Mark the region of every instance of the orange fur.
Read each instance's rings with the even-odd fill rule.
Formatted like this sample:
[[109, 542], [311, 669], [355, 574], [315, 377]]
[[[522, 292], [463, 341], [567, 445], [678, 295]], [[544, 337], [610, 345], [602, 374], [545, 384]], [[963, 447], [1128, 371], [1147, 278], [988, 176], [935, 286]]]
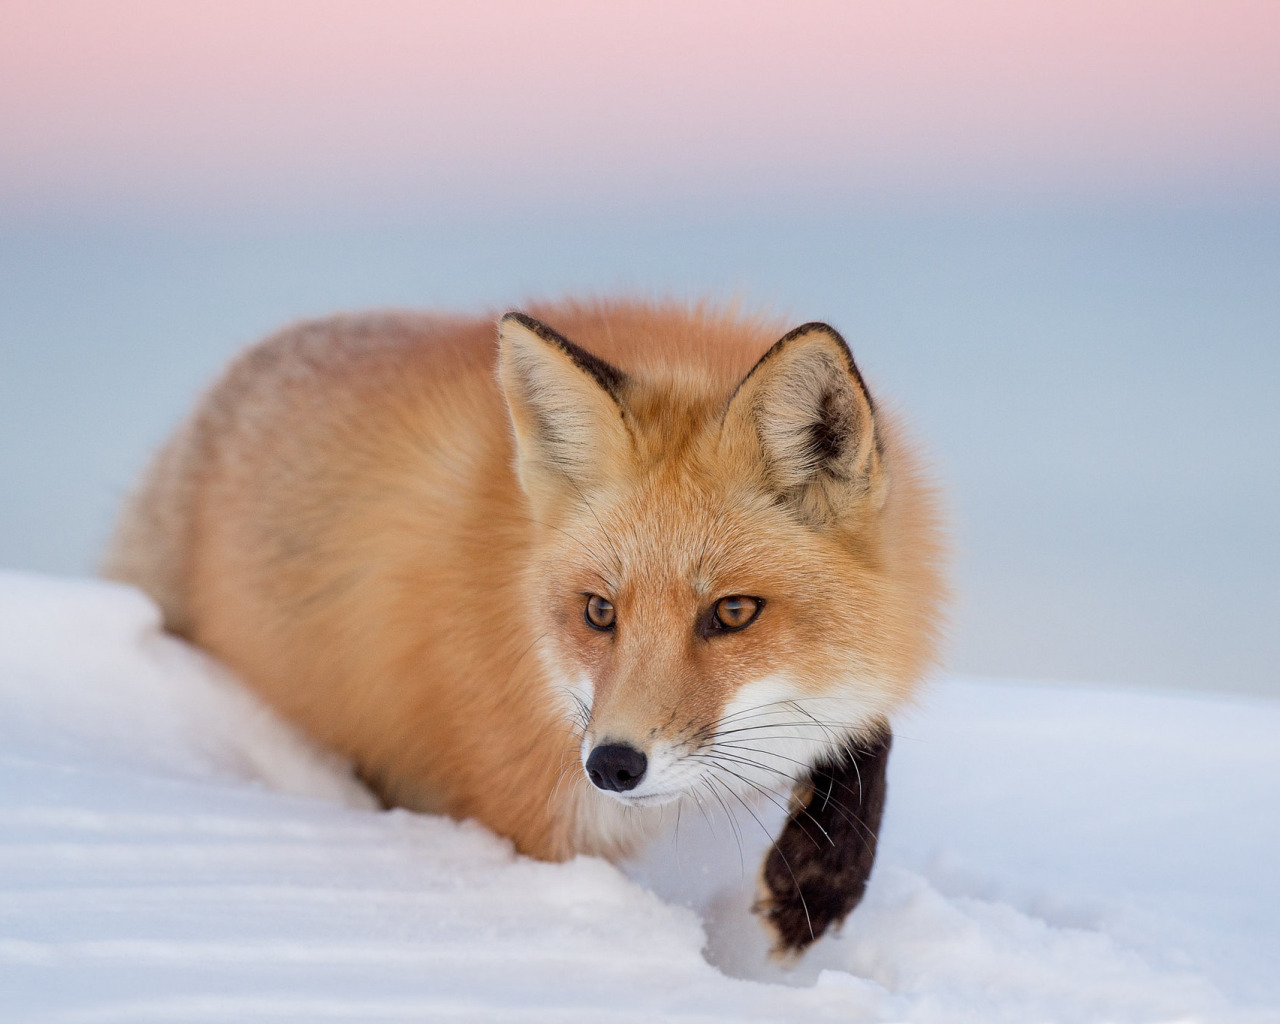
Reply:
[[[342, 317], [296, 326], [269, 338], [237, 359], [160, 456], [121, 521], [105, 572], [148, 590], [162, 604], [168, 627], [215, 653], [284, 714], [346, 756], [389, 803], [478, 819], [537, 857], [629, 853], [663, 814], [657, 803], [630, 808], [588, 784], [579, 759], [592, 743], [610, 739], [650, 749], [680, 793], [692, 790], [699, 768], [681, 753], [712, 733], [748, 683], [794, 703], [822, 699], [828, 729], [857, 733], [902, 707], [934, 661], [942, 592], [935, 502], [909, 450], [857, 386], [817, 395], [846, 370], [831, 336], [812, 332], [757, 363], [785, 331], [779, 324], [698, 308], [620, 302], [546, 305], [529, 312], [626, 376], [615, 396], [561, 351], [508, 318], [497, 342], [494, 320], [391, 314]], [[831, 473], [814, 474], [796, 445], [806, 408], [819, 397], [844, 432]], [[709, 603], [726, 594], [758, 595], [766, 601], [758, 621], [738, 633], [705, 640], [692, 627]], [[594, 632], [581, 617], [587, 593], [605, 593], [618, 612], [616, 633]], [[586, 719], [565, 690], [590, 705]]]

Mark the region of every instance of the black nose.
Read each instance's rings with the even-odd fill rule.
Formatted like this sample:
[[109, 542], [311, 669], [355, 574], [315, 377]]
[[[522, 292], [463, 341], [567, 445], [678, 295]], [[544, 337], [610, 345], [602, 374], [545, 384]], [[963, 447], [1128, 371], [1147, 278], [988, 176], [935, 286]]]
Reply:
[[626, 744], [609, 743], [595, 747], [586, 761], [586, 769], [591, 782], [600, 789], [618, 792], [634, 789], [644, 776], [647, 766], [647, 759], [644, 753]]

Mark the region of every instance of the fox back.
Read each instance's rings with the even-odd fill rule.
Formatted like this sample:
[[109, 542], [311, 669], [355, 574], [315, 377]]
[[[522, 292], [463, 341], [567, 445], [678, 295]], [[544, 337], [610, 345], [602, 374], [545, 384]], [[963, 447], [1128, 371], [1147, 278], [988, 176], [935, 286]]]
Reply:
[[[105, 572], [149, 591], [162, 606], [168, 628], [213, 652], [285, 715], [348, 758], [386, 804], [479, 819], [531, 855], [555, 860], [583, 852], [618, 857], [634, 852], [680, 801], [792, 799], [791, 827], [809, 835], [813, 790], [853, 766], [863, 806], [850, 812], [873, 840], [880, 807], [861, 775], [883, 768], [891, 716], [910, 700], [935, 659], [943, 591], [935, 500], [910, 451], [868, 389], [842, 337], [823, 323], [795, 328], [707, 309], [604, 302], [541, 306], [493, 320], [390, 314], [332, 318], [287, 329], [240, 356], [160, 454], [120, 522]], [[816, 936], [813, 913], [783, 835], [777, 847], [803, 906], [804, 927], [784, 919], [787, 883], [764, 874], [764, 907], [785, 948], [801, 948]], [[808, 891], [813, 902], [824, 884], [845, 894], [828, 916], [840, 920], [871, 869], [864, 851], [860, 880], [832, 882], [829, 864]]]

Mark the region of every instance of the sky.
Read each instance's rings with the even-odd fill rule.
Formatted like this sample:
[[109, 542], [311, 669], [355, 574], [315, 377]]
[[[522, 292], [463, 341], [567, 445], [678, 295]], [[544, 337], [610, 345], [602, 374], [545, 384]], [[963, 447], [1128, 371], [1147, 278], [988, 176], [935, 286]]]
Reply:
[[1273, 192], [1280, 173], [1280, 5], [1266, 0], [1079, 0], [1027, 4], [1013, 0], [863, 2], [512, 2], [426, 3], [401, 0], [217, 2], [7, 0], [0, 12], [0, 207], [30, 213], [285, 211], [513, 206], [539, 201], [618, 203], [684, 198], [872, 195], [892, 198], [1071, 195], [1190, 199]]
[[234, 351], [293, 319], [377, 306], [493, 311], [545, 296], [618, 292], [734, 300], [802, 321], [826, 318], [846, 335], [880, 400], [900, 407], [935, 464], [952, 513], [957, 597], [948, 665], [962, 672], [1013, 677], [1280, 692], [1280, 456], [1280, 59], [1280, 3], [1243, 0], [740, 2], [225, 2], [6, 0], [0, 7], [0, 566], [69, 573], [92, 571], [118, 505], [152, 452]]

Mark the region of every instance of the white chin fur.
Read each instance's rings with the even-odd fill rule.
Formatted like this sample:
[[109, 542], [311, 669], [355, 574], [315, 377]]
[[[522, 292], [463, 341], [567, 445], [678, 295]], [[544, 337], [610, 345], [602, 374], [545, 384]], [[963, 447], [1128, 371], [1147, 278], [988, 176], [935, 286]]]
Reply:
[[[647, 765], [644, 777], [634, 789], [623, 792], [600, 790], [602, 794], [630, 807], [651, 806], [655, 807], [674, 802], [686, 794], [692, 782], [687, 772], [681, 770], [680, 754], [668, 746], [656, 746], [646, 753]], [[586, 761], [595, 743], [594, 737], [588, 732], [584, 736], [579, 755], [582, 771], [586, 774]]]
[[[648, 769], [639, 787], [623, 793], [600, 792], [627, 807], [661, 806], [687, 795], [697, 799], [697, 790], [728, 790], [748, 800], [771, 799], [785, 802], [795, 781], [817, 761], [836, 753], [848, 736], [865, 731], [883, 712], [870, 687], [843, 686], [844, 694], [816, 697], [806, 693], [795, 681], [779, 673], [744, 684], [724, 709], [714, 744], [692, 753], [682, 748], [661, 745], [647, 751]], [[580, 753], [583, 770], [594, 741], [586, 734]]]
[[[685, 797], [701, 805], [715, 799], [709, 794], [727, 789], [739, 800], [754, 804], [763, 801], [786, 807], [794, 783], [817, 761], [835, 753], [849, 735], [864, 732], [886, 712], [873, 687], [851, 683], [835, 689], [837, 696], [808, 696], [795, 681], [782, 674], [757, 679], [741, 687], [724, 710], [714, 744], [690, 756], [687, 750], [663, 746], [650, 750], [647, 775], [633, 791], [617, 793], [596, 789], [589, 781], [581, 792], [577, 824], [579, 841], [584, 849], [632, 849], [662, 823], [666, 810]], [[585, 777], [585, 761], [594, 743], [589, 733], [583, 737], [580, 765]]]
[[675, 802], [685, 795], [685, 791], [679, 790], [670, 790], [662, 792], [647, 793], [635, 791], [621, 793], [609, 791], [601, 791], [605, 795], [628, 807], [657, 807]]
[[867, 689], [852, 685], [838, 688], [840, 695], [816, 697], [803, 691], [795, 681], [779, 673], [743, 685], [725, 707], [713, 746], [702, 751], [694, 763], [698, 778], [713, 778], [712, 786], [725, 786], [744, 797], [763, 796], [766, 792], [785, 800], [795, 780], [817, 761], [833, 754], [850, 734], [862, 733], [883, 713], [877, 702], [859, 694]]

